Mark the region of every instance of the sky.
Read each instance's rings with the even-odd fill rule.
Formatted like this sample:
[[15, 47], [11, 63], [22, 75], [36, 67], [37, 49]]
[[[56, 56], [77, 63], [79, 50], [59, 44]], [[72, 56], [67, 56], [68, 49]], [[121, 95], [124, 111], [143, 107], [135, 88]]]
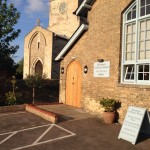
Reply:
[[17, 52], [13, 57], [13, 58], [16, 63], [22, 59], [24, 55], [24, 39], [27, 34], [37, 25], [37, 19], [40, 19], [41, 21], [40, 25], [45, 28], [49, 27], [48, 26], [49, 20], [49, 1], [51, 0], [8, 0], [9, 3], [13, 3], [17, 9], [21, 14], [17, 24], [15, 25], [15, 29], [21, 29], [21, 32], [18, 38], [15, 39], [12, 43], [12, 45], [19, 45], [19, 48]]

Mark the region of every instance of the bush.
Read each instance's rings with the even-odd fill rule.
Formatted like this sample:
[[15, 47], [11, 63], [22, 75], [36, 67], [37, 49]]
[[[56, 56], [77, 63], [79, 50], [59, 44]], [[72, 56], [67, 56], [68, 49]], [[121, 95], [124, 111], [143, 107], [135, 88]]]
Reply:
[[7, 97], [6, 102], [7, 105], [16, 105], [17, 103], [17, 97], [20, 97], [22, 95], [20, 93], [15, 91], [17, 89], [16, 82], [17, 82], [15, 76], [11, 77], [14, 79], [11, 80], [12, 86], [12, 91], [10, 91], [7, 93], [5, 93], [6, 97]]
[[117, 103], [120, 103], [114, 99], [106, 98], [104, 98], [100, 100], [100, 103], [105, 110], [105, 111], [110, 112], [112, 112], [116, 110], [117, 108]]

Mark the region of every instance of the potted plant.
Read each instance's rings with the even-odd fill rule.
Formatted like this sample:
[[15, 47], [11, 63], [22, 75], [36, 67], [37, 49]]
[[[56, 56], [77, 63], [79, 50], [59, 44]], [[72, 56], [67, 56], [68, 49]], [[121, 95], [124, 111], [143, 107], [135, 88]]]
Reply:
[[116, 116], [117, 105], [119, 102], [114, 99], [108, 98], [104, 98], [100, 100], [100, 106], [101, 104], [104, 109], [103, 116], [103, 118], [105, 123], [110, 124], [114, 123]]

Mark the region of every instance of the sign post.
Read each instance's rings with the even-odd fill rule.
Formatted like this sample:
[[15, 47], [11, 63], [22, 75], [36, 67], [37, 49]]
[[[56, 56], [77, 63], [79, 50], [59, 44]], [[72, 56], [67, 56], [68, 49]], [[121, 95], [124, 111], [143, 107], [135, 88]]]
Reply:
[[147, 119], [147, 121], [143, 121], [147, 118], [146, 117], [150, 118], [149, 117], [147, 110], [144, 108], [132, 106], [129, 106], [126, 116], [119, 134], [118, 138], [120, 139], [120, 138], [130, 142], [133, 144], [135, 144], [137, 140], [139, 134], [142, 129], [141, 127], [145, 126], [147, 129], [148, 130], [149, 130], [150, 120], [150, 119]]

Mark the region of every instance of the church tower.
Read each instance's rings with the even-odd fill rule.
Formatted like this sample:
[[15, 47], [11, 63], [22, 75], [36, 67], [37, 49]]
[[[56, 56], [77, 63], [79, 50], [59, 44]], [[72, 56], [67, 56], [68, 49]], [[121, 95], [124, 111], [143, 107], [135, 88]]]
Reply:
[[74, 32], [75, 32], [78, 27], [80, 22], [79, 18], [75, 15], [73, 13], [78, 7], [79, 4], [78, 3], [79, 0], [50, 0], [50, 12], [49, 17], [50, 17], [49, 21], [49, 25], [48, 29], [53, 32], [59, 35], [65, 36], [69, 38], [71, 37]]
[[36, 27], [35, 27], [26, 35], [24, 45], [24, 63], [23, 78], [26, 78], [28, 74], [29, 75], [33, 75], [38, 74], [49, 79], [59, 79], [59, 72], [60, 62], [55, 62], [55, 58], [58, 54], [61, 51], [68, 41], [68, 40], [76, 30], [78, 28], [80, 21], [77, 16], [76, 17], [73, 13], [78, 7], [78, 1], [80, 0], [50, 0], [50, 1], [49, 24], [47, 29], [44, 29], [44, 28], [40, 26], [40, 22], [38, 22]]

